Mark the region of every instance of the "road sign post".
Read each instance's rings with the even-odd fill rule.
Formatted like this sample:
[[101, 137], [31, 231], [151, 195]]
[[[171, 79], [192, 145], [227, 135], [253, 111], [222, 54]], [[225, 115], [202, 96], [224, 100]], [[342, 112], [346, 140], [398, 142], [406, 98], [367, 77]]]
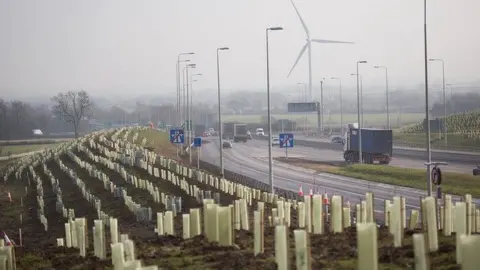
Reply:
[[428, 170], [432, 165], [433, 167], [430, 174], [430, 175], [432, 184], [436, 186], [436, 191], [437, 207], [436, 211], [437, 219], [437, 226], [440, 226], [439, 222], [440, 222], [440, 207], [439, 199], [441, 202], [441, 190], [442, 174], [440, 169], [437, 165], [448, 165], [448, 163], [444, 162], [427, 162], [423, 164], [427, 165]]
[[170, 131], [169, 136], [170, 134], [170, 142], [173, 144], [177, 145], [177, 158], [179, 155], [179, 145], [184, 143], [184, 131], [183, 129], [175, 128], [171, 128]]
[[293, 148], [294, 146], [294, 137], [293, 133], [281, 133], [280, 135], [279, 133], [280, 148], [285, 148], [285, 158], [288, 159], [288, 148]]
[[195, 136], [193, 145], [197, 150], [197, 169], [200, 169], [200, 162], [199, 164], [200, 158], [202, 142], [202, 137], [196, 137]]
[[[316, 112], [317, 114], [317, 128], [318, 132], [323, 132], [323, 110], [322, 105], [318, 102], [296, 102], [292, 103], [287, 103], [287, 108], [289, 113], [305, 113], [305, 118], [307, 117], [307, 113], [312, 112]], [[307, 121], [306, 124], [304, 125], [307, 125]]]

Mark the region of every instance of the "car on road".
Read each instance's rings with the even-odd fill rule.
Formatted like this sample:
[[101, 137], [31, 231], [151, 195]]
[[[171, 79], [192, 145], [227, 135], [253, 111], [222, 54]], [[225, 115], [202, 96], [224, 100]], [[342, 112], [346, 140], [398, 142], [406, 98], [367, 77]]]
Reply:
[[232, 145], [231, 141], [225, 140], [227, 141], [223, 141], [222, 147], [225, 148], [232, 148]]
[[473, 169], [473, 175], [475, 176], [479, 176], [480, 174], [480, 165], [477, 166], [477, 167]]
[[333, 136], [330, 138], [330, 142], [333, 143], [337, 143], [342, 144], [343, 142], [343, 138], [340, 136]]
[[218, 133], [213, 129], [215, 128], [209, 128], [208, 130], [209, 136], [218, 136]]
[[264, 136], [265, 134], [263, 128], [257, 128], [256, 131], [256, 135], [259, 136]]
[[272, 137], [272, 146], [279, 145], [280, 145], [280, 142], [278, 137]]

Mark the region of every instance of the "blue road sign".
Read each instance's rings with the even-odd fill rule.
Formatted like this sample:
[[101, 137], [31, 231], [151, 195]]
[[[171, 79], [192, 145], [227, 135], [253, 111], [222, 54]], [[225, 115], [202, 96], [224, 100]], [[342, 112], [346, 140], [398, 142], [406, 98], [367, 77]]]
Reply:
[[184, 130], [182, 129], [171, 129], [170, 132], [170, 139], [171, 143], [178, 144], [183, 144], [184, 142]]
[[202, 137], [195, 137], [194, 140], [194, 147], [201, 147], [202, 145]]
[[280, 147], [281, 148], [293, 148], [294, 146], [294, 135], [291, 133], [282, 133], [279, 135]]

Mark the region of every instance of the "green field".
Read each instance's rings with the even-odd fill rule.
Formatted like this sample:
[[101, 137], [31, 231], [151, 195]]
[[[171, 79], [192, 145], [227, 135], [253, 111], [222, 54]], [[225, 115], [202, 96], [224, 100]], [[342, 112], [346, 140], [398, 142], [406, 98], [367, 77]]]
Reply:
[[24, 153], [45, 149], [57, 146], [60, 143], [53, 143], [51, 144], [40, 144], [20, 145], [14, 145], [0, 146], [0, 157], [2, 157]]
[[[445, 135], [438, 132], [431, 132], [431, 144], [433, 148], [438, 149], [456, 150], [473, 152], [474, 151], [480, 151], [480, 110], [467, 112], [447, 116], [447, 118], [439, 118], [446, 122], [448, 133], [445, 141]], [[419, 121], [417, 124], [405, 126], [394, 131], [394, 139], [396, 142], [404, 142], [406, 146], [425, 147], [426, 141], [423, 122]]]
[[[420, 113], [406, 113], [402, 114], [396, 113], [390, 113], [390, 122], [392, 127], [399, 127], [402, 125], [412, 124], [421, 122], [424, 118], [424, 114]], [[260, 123], [262, 119], [262, 115], [223, 115], [223, 121], [238, 121], [244, 123]], [[372, 126], [386, 125], [386, 114], [364, 114], [364, 119], [365, 125], [374, 125]], [[295, 121], [299, 124], [305, 123], [305, 115], [301, 113], [291, 113], [289, 114], [272, 114], [273, 117], [277, 119], [287, 119]], [[325, 125], [331, 124], [336, 125], [340, 124], [341, 114], [333, 114], [329, 116], [325, 114], [326, 119], [324, 120]], [[343, 123], [352, 123], [357, 122], [357, 114], [343, 114]], [[316, 126], [317, 122], [317, 116], [314, 112], [307, 115], [308, 126]]]
[[[480, 151], [480, 139], [469, 138], [464, 135], [462, 135], [451, 133], [447, 134], [447, 141], [445, 144], [445, 138], [443, 134], [435, 133], [431, 133], [431, 147], [435, 149], [441, 149], [463, 151], [473, 152]], [[405, 147], [415, 147], [426, 148], [426, 137], [425, 133], [404, 133], [394, 132], [393, 136], [395, 144], [398, 145], [405, 143]]]

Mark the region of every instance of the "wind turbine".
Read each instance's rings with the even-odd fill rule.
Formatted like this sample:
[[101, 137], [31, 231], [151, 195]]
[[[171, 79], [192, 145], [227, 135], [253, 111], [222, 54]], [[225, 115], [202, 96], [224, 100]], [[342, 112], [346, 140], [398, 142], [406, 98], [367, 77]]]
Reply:
[[306, 35], [306, 42], [302, 49], [301, 49], [299, 54], [296, 60], [287, 77], [289, 77], [293, 71], [306, 49], [308, 48], [308, 55], [309, 77], [309, 82], [308, 84], [310, 101], [313, 101], [312, 84], [312, 70], [311, 47], [311, 42], [322, 43], [326, 43], [349, 44], [354, 44], [353, 42], [337, 41], [332, 40], [316, 39], [310, 39], [310, 34], [308, 29], [298, 10], [293, 1], [294, 0], [291, 0], [293, 6], [296, 12], [305, 31]]

